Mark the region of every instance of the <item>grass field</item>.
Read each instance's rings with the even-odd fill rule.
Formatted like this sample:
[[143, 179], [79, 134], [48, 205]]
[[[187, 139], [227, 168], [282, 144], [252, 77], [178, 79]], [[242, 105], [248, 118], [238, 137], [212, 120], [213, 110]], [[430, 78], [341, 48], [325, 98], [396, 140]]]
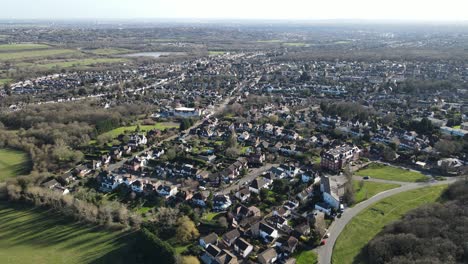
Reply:
[[0, 52], [20, 51], [27, 50], [32, 50], [45, 49], [50, 48], [50, 46], [43, 44], [22, 43], [21, 43], [17, 43], [19, 44], [6, 44], [0, 45]]
[[406, 213], [412, 209], [419, 207], [424, 204], [436, 202], [444, 190], [448, 186], [442, 185], [419, 189], [401, 193], [387, 198], [369, 207], [356, 216], [352, 221], [348, 223], [343, 231], [338, 238], [333, 250], [332, 263], [336, 264], [359, 263], [366, 263], [360, 253], [365, 245], [383, 229], [383, 227], [400, 218]]
[[117, 253], [125, 249], [126, 244], [131, 235], [122, 231], [106, 231], [96, 227], [86, 225], [82, 223], [72, 223], [56, 213], [33, 208], [8, 205], [0, 202], [0, 263], [7, 264], [26, 264], [33, 263], [37, 264], [74, 263], [122, 263]]
[[224, 51], [208, 51], [208, 54], [211, 55], [221, 55], [227, 53]]
[[401, 185], [395, 184], [391, 184], [374, 182], [366, 181], [364, 179], [362, 189], [360, 186], [360, 181], [354, 180], [353, 183], [355, 191], [355, 204], [359, 203], [381, 192], [391, 189], [399, 187]]
[[316, 253], [311, 250], [307, 251], [303, 251], [299, 254], [294, 256], [296, 259], [296, 264], [314, 264], [318, 263], [318, 258], [316, 254]]
[[17, 52], [12, 52], [0, 53], [0, 61], [6, 61], [23, 60], [28, 59], [43, 58], [53, 56], [73, 56], [81, 54], [82, 53], [76, 50], [66, 49], [44, 49], [42, 50], [32, 50]]
[[73, 59], [69, 60], [49, 61], [45, 61], [33, 63], [18, 63], [17, 65], [21, 67], [34, 67], [35, 69], [46, 70], [57, 68], [85, 68], [92, 65], [101, 64], [121, 63], [128, 62], [128, 59], [122, 58], [87, 58], [83, 59]]
[[355, 175], [362, 176], [368, 176], [372, 178], [405, 182], [413, 182], [422, 181], [428, 178], [422, 174], [418, 172], [403, 169], [395, 167], [388, 166], [374, 163], [359, 171]]
[[306, 43], [298, 42], [286, 42], [282, 44], [286, 46], [299, 47], [304, 47], [308, 45]]
[[6, 78], [4, 79], [0, 78], [0, 85], [4, 85], [5, 83], [9, 83], [13, 80], [12, 79], [8, 79]]
[[257, 42], [262, 43], [278, 43], [282, 42], [281, 40], [277, 39], [274, 39], [270, 40], [257, 40]]
[[101, 48], [103, 49], [98, 49], [86, 51], [87, 52], [97, 55], [117, 55], [122, 54], [135, 52], [132, 50], [120, 48]]
[[[158, 123], [154, 125], [140, 125], [141, 132], [142, 131], [148, 131], [153, 129], [157, 129], [162, 130], [173, 128], [178, 128], [180, 124], [168, 122], [166, 123]], [[120, 135], [125, 133], [125, 131], [134, 131], [137, 127], [135, 124], [134, 126], [130, 126], [120, 127], [105, 133], [103, 134], [113, 135], [111, 136], [116, 137]]]
[[0, 181], [3, 181], [9, 178], [28, 173], [29, 167], [28, 157], [26, 153], [19, 151], [7, 149], [0, 149]]

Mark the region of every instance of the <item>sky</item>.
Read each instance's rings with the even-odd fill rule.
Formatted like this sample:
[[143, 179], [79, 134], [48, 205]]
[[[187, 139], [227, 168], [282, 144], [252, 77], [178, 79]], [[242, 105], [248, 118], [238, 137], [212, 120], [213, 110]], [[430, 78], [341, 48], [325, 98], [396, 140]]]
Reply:
[[344, 19], [383, 20], [438, 21], [468, 21], [468, 0], [283, 0], [166, 0], [1, 0], [1, 5], [0, 19], [153, 19], [176, 18], [235, 19], [327, 20]]

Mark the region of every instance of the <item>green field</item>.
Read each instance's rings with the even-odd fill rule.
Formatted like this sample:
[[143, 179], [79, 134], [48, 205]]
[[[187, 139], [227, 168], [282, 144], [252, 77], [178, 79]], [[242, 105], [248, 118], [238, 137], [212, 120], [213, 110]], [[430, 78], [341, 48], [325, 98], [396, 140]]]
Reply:
[[281, 40], [277, 39], [274, 39], [270, 40], [257, 40], [257, 42], [262, 43], [278, 43], [282, 42]]
[[130, 53], [135, 52], [132, 50], [120, 48], [104, 48], [100, 49], [97, 49], [85, 51], [96, 55], [107, 55], [105, 56], [112, 55], [116, 55]]
[[296, 264], [314, 264], [318, 263], [318, 258], [316, 253], [311, 250], [307, 251], [303, 251], [299, 254], [294, 256], [296, 259]]
[[355, 192], [355, 204], [359, 203], [381, 192], [391, 189], [396, 188], [401, 186], [397, 184], [380, 183], [378, 182], [363, 181], [364, 185], [360, 188], [360, 181], [354, 180], [353, 179], [353, 183]]
[[50, 48], [50, 46], [42, 44], [22, 43], [18, 43], [20, 44], [6, 44], [0, 45], [0, 52], [20, 51], [27, 50], [32, 50], [45, 49]]
[[[154, 129], [163, 130], [173, 128], [178, 128], [179, 124], [168, 122], [166, 123], [158, 123], [154, 125], [140, 125], [141, 132], [142, 131], [148, 131]], [[111, 136], [116, 137], [120, 135], [125, 133], [125, 131], [130, 131], [134, 132], [137, 127], [137, 125], [133, 125], [135, 126], [130, 126], [120, 127], [105, 133], [103, 134], [113, 135]]]
[[26, 153], [19, 151], [7, 149], [0, 149], [0, 181], [3, 181], [9, 178], [28, 173], [29, 167], [28, 157]]
[[5, 83], [9, 83], [13, 80], [11, 79], [4, 79], [0, 78], [0, 85], [4, 85]]
[[282, 44], [286, 46], [299, 47], [304, 47], [308, 45], [306, 43], [298, 42], [286, 42]]
[[368, 176], [372, 178], [387, 180], [406, 182], [413, 182], [422, 181], [428, 178], [422, 174], [418, 172], [408, 170], [400, 168], [373, 163], [368, 166], [367, 167], [356, 172], [356, 175], [361, 176]]
[[122, 58], [88, 58], [84, 59], [75, 59], [63, 61], [48, 61], [32, 63], [18, 63], [17, 65], [24, 68], [27, 67], [34, 67], [35, 69], [46, 70], [57, 68], [85, 68], [92, 65], [101, 64], [121, 63], [128, 62], [128, 59]]
[[42, 50], [37, 50], [17, 52], [12, 52], [0, 53], [0, 61], [1, 61], [23, 60], [28, 59], [43, 58], [53, 56], [68, 56], [81, 55], [82, 53], [76, 50], [66, 49], [44, 49]]
[[368, 242], [374, 237], [387, 225], [394, 221], [399, 219], [409, 211], [422, 205], [428, 203], [432, 203], [438, 200], [438, 199], [447, 186], [443, 185], [440, 186], [428, 187], [405, 192], [386, 198], [375, 204], [370, 206], [355, 217], [352, 221], [348, 223], [343, 231], [338, 238], [333, 250], [332, 263], [338, 264], [355, 263], [365, 263], [363, 257], [359, 254]]
[[124, 262], [117, 256], [125, 253], [117, 254], [125, 249], [126, 244], [131, 235], [122, 231], [106, 231], [99, 228], [81, 223], [72, 223], [56, 213], [39, 209], [33, 209], [29, 207], [12, 206], [5, 203], [0, 203], [0, 263], [9, 264], [28, 264], [33, 263], [37, 264], [72, 263], [120, 263]]
[[224, 51], [208, 51], [208, 54], [211, 55], [221, 55], [227, 53]]

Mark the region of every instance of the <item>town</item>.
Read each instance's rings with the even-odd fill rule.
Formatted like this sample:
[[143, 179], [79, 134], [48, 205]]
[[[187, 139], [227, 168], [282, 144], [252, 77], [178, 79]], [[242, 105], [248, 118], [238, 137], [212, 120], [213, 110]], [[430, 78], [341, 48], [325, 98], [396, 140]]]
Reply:
[[[302, 52], [303, 45], [278, 48], [267, 42], [265, 48], [247, 51], [229, 51], [175, 59], [171, 61], [147, 60], [118, 65], [111, 69], [66, 70], [18, 79], [5, 83], [1, 91], [0, 147], [30, 152], [34, 179], [7, 183], [7, 199], [49, 207], [84, 222], [123, 228], [151, 230], [174, 254], [195, 258], [199, 263], [212, 264], [259, 263], [314, 263], [314, 258], [323, 263], [331, 263], [332, 251], [339, 246], [338, 237], [350, 220], [346, 215], [357, 214], [380, 195], [396, 195], [405, 191], [439, 187], [456, 181], [467, 174], [468, 148], [468, 108], [466, 88], [468, 69], [465, 59], [420, 60], [415, 58], [335, 59], [328, 58], [304, 59], [290, 54]], [[45, 118], [41, 112], [51, 112]]]

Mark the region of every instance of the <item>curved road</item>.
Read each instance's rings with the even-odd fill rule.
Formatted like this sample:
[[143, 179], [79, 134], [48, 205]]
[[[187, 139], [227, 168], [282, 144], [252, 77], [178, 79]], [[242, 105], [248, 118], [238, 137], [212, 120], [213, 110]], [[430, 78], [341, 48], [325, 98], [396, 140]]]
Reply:
[[327, 239], [326, 244], [315, 249], [315, 251], [318, 255], [318, 264], [330, 264], [331, 262], [333, 249], [337, 239], [340, 234], [344, 229], [345, 226], [359, 213], [371, 205], [383, 199], [403, 192], [425, 187], [439, 185], [454, 183], [459, 178], [450, 178], [446, 180], [435, 182], [413, 183], [389, 181], [369, 179], [368, 181], [376, 181], [388, 183], [395, 183], [403, 186], [382, 192], [350, 208], [345, 209], [341, 217], [336, 219], [329, 228], [327, 232], [331, 234]]

